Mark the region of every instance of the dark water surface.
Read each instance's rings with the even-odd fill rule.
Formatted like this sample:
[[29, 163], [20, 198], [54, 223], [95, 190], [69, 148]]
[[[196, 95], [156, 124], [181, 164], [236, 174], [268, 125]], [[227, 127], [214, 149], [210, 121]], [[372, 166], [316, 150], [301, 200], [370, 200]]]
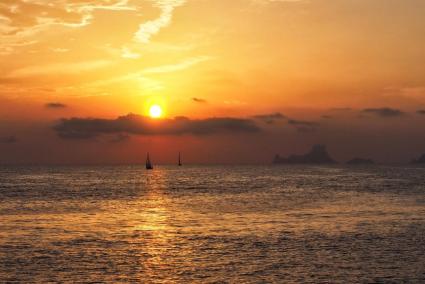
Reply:
[[218, 282], [243, 283], [370, 283], [425, 283], [425, 168], [381, 167], [359, 168], [331, 167], [265, 167], [258, 166], [206, 167], [159, 167], [150, 172], [136, 166], [116, 167], [56, 167], [46, 168], [0, 167], [0, 282], [69, 282], [210, 283]]

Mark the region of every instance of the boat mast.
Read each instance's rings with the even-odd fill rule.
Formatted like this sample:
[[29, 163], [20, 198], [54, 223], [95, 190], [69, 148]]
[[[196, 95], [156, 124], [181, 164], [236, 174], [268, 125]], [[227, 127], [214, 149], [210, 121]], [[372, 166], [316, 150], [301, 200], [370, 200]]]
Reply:
[[150, 170], [154, 168], [153, 167], [150, 160], [149, 153], [148, 151], [147, 155], [146, 164], [146, 169]]

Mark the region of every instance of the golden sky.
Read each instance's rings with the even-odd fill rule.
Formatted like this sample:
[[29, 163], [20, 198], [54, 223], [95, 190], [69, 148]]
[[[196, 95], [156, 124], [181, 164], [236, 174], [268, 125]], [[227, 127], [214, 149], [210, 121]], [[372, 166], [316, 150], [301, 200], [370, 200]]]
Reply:
[[[418, 0], [128, 0], [2, 0], [0, 4], [0, 142], [0, 163], [30, 163], [137, 162], [143, 160], [142, 152], [153, 151], [161, 162], [171, 162], [177, 150], [185, 150], [189, 162], [267, 162], [274, 153], [303, 152], [313, 143], [326, 143], [341, 160], [355, 155], [366, 156], [389, 162], [405, 161], [425, 151], [425, 137], [422, 133], [425, 116], [419, 111], [425, 109], [425, 1]], [[152, 104], [159, 104], [165, 113], [158, 125], [151, 125], [146, 117]]]

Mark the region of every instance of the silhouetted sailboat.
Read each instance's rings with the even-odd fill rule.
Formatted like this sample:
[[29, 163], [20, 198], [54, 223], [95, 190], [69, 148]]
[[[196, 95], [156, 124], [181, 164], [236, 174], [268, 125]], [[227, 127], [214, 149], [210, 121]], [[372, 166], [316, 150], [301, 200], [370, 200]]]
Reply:
[[181, 159], [181, 154], [179, 151], [178, 162], [178, 166], [182, 166]]
[[148, 170], [152, 170], [153, 168], [152, 164], [150, 160], [149, 153], [147, 153], [146, 165], [146, 169]]

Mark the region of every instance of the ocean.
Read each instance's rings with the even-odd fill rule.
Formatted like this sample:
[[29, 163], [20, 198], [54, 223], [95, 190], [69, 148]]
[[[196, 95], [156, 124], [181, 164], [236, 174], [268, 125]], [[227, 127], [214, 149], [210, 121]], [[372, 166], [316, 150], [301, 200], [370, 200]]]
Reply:
[[152, 171], [146, 171], [143, 166], [51, 167], [0, 167], [0, 283], [7, 283], [225, 283], [425, 283], [425, 168], [393, 166], [356, 167], [334, 166], [159, 166]]

